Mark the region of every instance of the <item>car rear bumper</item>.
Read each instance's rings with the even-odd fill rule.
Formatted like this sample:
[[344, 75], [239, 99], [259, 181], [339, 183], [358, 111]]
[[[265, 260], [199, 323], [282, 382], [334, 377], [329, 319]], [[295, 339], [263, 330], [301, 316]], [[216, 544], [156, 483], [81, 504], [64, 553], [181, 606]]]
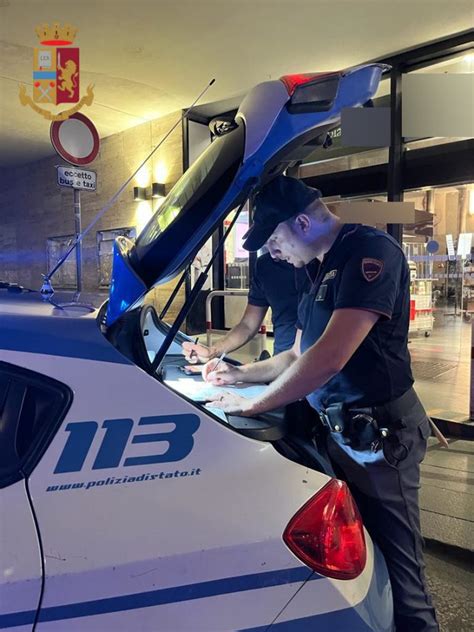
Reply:
[[[312, 581], [319, 577], [315, 574], [309, 579], [269, 628], [265, 626], [245, 629], [245, 632], [263, 632], [267, 630], [274, 632], [309, 632], [313, 630], [319, 632], [389, 632], [393, 632], [393, 607], [391, 587], [384, 559], [380, 551], [374, 545], [373, 550], [373, 567], [368, 590], [364, 598], [355, 605], [347, 607], [342, 606], [342, 600], [337, 598], [335, 592], [331, 595], [330, 584], [326, 583], [328, 594], [323, 598], [322, 591], [322, 581]], [[307, 615], [311, 608], [313, 611], [318, 607], [330, 607], [337, 608], [336, 603], [340, 608]], [[337, 585], [332, 585], [335, 590]]]

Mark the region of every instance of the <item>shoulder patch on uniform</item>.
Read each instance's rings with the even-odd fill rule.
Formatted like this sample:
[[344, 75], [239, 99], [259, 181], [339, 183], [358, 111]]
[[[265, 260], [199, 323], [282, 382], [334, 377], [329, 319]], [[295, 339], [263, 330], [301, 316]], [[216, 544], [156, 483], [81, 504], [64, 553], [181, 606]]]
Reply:
[[322, 279], [322, 283], [323, 283], [328, 280], [334, 279], [335, 278], [337, 273], [337, 269], [334, 269], [325, 274], [324, 278]]
[[367, 281], [372, 282], [378, 278], [381, 274], [383, 270], [384, 266], [384, 262], [380, 260], [371, 258], [363, 258], [361, 266], [363, 278]]

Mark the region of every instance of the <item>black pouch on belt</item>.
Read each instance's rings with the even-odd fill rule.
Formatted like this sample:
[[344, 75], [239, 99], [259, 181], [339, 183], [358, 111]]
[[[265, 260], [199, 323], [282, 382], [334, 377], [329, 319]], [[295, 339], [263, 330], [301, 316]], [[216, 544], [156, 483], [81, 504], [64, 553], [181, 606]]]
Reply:
[[346, 443], [351, 445], [354, 449], [359, 450], [369, 449], [379, 438], [379, 430], [377, 422], [370, 414], [349, 410], [342, 404], [330, 406], [324, 410], [328, 422], [330, 432], [340, 432], [344, 438]]
[[321, 419], [323, 423], [326, 427], [329, 432], [343, 432], [345, 427], [345, 413], [343, 404], [336, 404], [328, 407], [323, 410], [319, 413]]

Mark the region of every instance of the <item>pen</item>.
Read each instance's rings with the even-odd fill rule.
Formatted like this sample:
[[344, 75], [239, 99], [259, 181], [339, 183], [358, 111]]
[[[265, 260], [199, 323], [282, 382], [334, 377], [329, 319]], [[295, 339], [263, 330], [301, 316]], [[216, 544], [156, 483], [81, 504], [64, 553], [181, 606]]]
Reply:
[[214, 372], [216, 371], [219, 365], [223, 359], [225, 355], [225, 352], [223, 352], [219, 357], [217, 363], [213, 369], [211, 370]]
[[[190, 361], [191, 359], [192, 358], [198, 355], [195, 349], [192, 349], [190, 356]], [[194, 344], [197, 345], [199, 340], [199, 337], [196, 337]]]

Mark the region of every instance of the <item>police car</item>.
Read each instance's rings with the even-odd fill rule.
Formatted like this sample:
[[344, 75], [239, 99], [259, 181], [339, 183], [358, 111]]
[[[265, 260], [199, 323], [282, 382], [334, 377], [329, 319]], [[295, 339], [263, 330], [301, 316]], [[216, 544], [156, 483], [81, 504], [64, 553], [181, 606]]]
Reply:
[[[1, 533], [0, 628], [25, 631], [191, 631], [338, 630], [386, 632], [393, 628], [391, 591], [384, 559], [366, 531], [346, 484], [333, 477], [315, 446], [293, 435], [291, 421], [280, 411], [253, 419], [229, 416], [205, 406], [210, 386], [184, 372], [180, 328], [203, 281], [201, 277], [173, 324], [165, 324], [145, 296], [148, 289], [185, 271], [197, 251], [231, 209], [239, 209], [257, 187], [314, 149], [338, 125], [342, 108], [362, 106], [375, 94], [384, 67], [372, 64], [342, 72], [319, 75], [295, 75], [257, 85], [244, 100], [234, 120], [216, 127], [217, 138], [178, 182], [134, 244], [123, 237], [116, 240], [110, 298], [99, 311], [5, 283], [0, 289], [0, 472]], [[251, 396], [265, 385], [237, 386], [242, 394]]]

